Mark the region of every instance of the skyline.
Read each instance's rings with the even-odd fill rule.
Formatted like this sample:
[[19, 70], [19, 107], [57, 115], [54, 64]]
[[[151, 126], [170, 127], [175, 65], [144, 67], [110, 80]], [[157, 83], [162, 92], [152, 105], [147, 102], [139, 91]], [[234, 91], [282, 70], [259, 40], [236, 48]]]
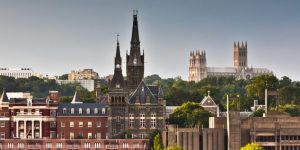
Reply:
[[275, 75], [279, 78], [285, 75], [294, 80], [300, 81], [299, 73], [300, 68], [297, 59], [299, 55], [300, 32], [299, 28], [300, 22], [300, 2], [296, 1], [283, 2], [279, 1], [246, 1], [242, 2], [234, 0], [230, 3], [211, 1], [189, 1], [184, 3], [178, 0], [158, 2], [154, 1], [89, 1], [76, 0], [71, 2], [67, 0], [63, 1], [40, 1], [0, 1], [0, 51], [2, 55], [2, 62], [0, 67], [11, 68], [31, 67], [36, 72], [52, 75], [61, 75], [77, 69], [91, 68], [98, 72], [100, 76], [112, 74], [116, 46], [117, 34], [119, 34], [123, 71], [125, 76], [125, 57], [126, 49], [130, 50], [129, 41], [130, 43], [133, 9], [138, 9], [138, 16], [141, 45], [141, 50], [145, 49], [145, 76], [158, 73], [162, 78], [180, 76], [187, 80], [188, 70], [188, 62], [190, 51], [195, 50], [206, 50], [207, 62], [209, 67], [233, 67], [233, 41], [248, 41], [248, 58], [249, 66], [267, 68], [273, 71]]

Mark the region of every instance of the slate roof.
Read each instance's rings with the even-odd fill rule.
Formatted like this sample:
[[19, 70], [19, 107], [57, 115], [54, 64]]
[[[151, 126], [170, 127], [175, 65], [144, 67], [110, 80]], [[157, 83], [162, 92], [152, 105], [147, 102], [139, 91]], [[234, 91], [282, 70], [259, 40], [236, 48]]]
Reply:
[[[104, 108], [105, 110], [105, 106], [104, 104], [96, 103], [73, 103], [75, 104], [69, 103], [60, 103], [58, 107], [57, 117], [58, 116], [107, 116], [106, 114], [106, 110], [104, 114], [102, 114], [102, 109]], [[94, 109], [96, 108], [98, 109], [98, 113], [96, 114], [94, 113]], [[79, 114], [79, 108], [82, 108], [82, 114]], [[88, 114], [86, 110], [88, 109], [86, 108], [90, 108], [90, 113]], [[74, 108], [74, 114], [71, 114], [71, 109]], [[66, 112], [66, 113], [63, 112], [65, 108]]]
[[[152, 104], [156, 104], [158, 99], [159, 90], [154, 87], [149, 86], [151, 87], [149, 88], [142, 80], [138, 86], [136, 90], [129, 96], [129, 104], [135, 104], [137, 99], [138, 101], [139, 99], [139, 103], [141, 104], [145, 104], [146, 102], [147, 97], [148, 95], [150, 99], [150, 103]], [[150, 90], [151, 89], [153, 90]], [[156, 93], [153, 93], [154, 92]]]

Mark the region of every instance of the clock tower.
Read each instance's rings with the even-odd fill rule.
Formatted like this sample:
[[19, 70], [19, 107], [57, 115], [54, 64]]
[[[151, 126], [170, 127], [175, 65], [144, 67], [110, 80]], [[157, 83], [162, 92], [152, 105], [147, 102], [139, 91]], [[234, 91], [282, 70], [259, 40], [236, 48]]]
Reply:
[[140, 44], [138, 27], [137, 12], [137, 10], [135, 10], [133, 16], [133, 20], [132, 35], [130, 45], [131, 43], [130, 52], [129, 54], [126, 54], [126, 64], [127, 80], [127, 84], [129, 92], [133, 92], [138, 86], [143, 79], [144, 77], [144, 54], [141, 54], [140, 49]]

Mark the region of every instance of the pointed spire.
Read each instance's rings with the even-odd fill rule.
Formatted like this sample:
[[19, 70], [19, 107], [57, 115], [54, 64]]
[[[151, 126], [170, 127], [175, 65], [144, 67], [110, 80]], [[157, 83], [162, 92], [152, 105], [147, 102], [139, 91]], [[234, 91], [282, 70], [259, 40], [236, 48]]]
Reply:
[[139, 36], [138, 25], [137, 14], [137, 10], [134, 10], [133, 13], [133, 24], [132, 31], [131, 44], [135, 46], [138, 46], [140, 43]]
[[236, 42], [234, 42], [234, 48], [236, 48]]
[[237, 48], [238, 47], [240, 47], [239, 42], [238, 40]]
[[82, 103], [82, 101], [79, 95], [79, 91], [77, 86], [76, 89], [76, 90], [74, 94], [73, 98], [71, 102], [73, 104], [78, 103]]
[[208, 96], [210, 96], [210, 91], [208, 89]]
[[[121, 59], [121, 56], [120, 56], [120, 48], [119, 48], [119, 37], [121, 35], [117, 34], [117, 48], [116, 48], [116, 56], [115, 59]], [[116, 63], [116, 62], [115, 62]], [[115, 65], [116, 65], [116, 64]]]
[[242, 48], [244, 48], [244, 42], [242, 42]]
[[6, 91], [3, 87], [3, 91], [0, 99], [0, 103], [7, 102], [9, 102], [9, 100], [6, 93]]
[[247, 40], [245, 43], [245, 48], [247, 48]]

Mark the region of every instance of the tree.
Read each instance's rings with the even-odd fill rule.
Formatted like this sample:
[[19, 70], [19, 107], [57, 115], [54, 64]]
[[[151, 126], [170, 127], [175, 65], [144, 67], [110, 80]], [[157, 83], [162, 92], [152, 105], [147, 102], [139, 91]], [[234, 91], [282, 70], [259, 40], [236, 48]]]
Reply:
[[263, 114], [266, 112], [262, 109], [259, 109], [257, 110], [250, 116], [255, 117], [263, 117]]
[[159, 132], [157, 132], [157, 133], [154, 137], [153, 141], [153, 145], [152, 149], [155, 150], [163, 150], [163, 148], [161, 136]]
[[249, 144], [248, 144], [245, 146], [240, 149], [242, 150], [264, 150], [264, 148], [259, 145], [255, 143], [251, 143]]
[[171, 115], [170, 113], [169, 122], [171, 124], [176, 124], [180, 127], [190, 127], [201, 126], [208, 127], [208, 120], [210, 116], [212, 116], [213, 115], [209, 112], [203, 109], [198, 103], [189, 101], [176, 108], [175, 110]]
[[64, 74], [60, 76], [57, 78], [60, 80], [68, 80], [68, 74]]
[[176, 146], [172, 146], [167, 148], [166, 150], [183, 150], [183, 148], [177, 145]]

